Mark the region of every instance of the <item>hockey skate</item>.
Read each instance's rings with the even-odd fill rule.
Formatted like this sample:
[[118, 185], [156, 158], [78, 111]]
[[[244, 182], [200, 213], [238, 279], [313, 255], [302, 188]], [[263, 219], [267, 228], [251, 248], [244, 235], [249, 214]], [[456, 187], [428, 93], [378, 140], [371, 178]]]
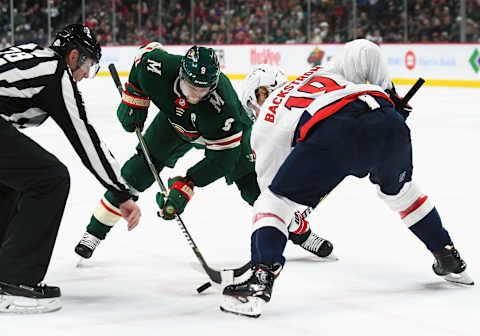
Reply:
[[[309, 252], [319, 257], [324, 258], [328, 257], [332, 254], [333, 247], [332, 243], [329, 241], [320, 237], [311, 231], [311, 229], [309, 229], [302, 234], [289, 233], [289, 238], [294, 244], [299, 245], [304, 249]], [[331, 257], [335, 260], [337, 259], [334, 256]]]
[[87, 232], [86, 231], [80, 241], [75, 248], [75, 252], [80, 256], [83, 258], [87, 259], [91, 257], [94, 251], [99, 244], [100, 244], [101, 240], [95, 236]]
[[261, 314], [263, 310], [263, 306], [270, 300], [274, 281], [283, 267], [277, 263], [272, 266], [262, 264], [256, 265], [253, 269], [251, 277], [242, 283], [229, 285], [223, 289], [223, 302], [220, 307], [221, 311], [225, 312], [249, 317], [258, 318]]
[[453, 245], [447, 245], [441, 250], [433, 253], [435, 261], [432, 267], [435, 274], [442, 277], [447, 281], [460, 284], [469, 285], [474, 285], [474, 281], [468, 274], [466, 271], [466, 264], [460, 256], [458, 252]]
[[61, 308], [60, 298], [61, 294], [59, 287], [49, 286], [42, 284], [35, 286], [16, 285], [3, 282], [0, 282], [0, 312], [23, 313], [43, 313], [55, 311]]

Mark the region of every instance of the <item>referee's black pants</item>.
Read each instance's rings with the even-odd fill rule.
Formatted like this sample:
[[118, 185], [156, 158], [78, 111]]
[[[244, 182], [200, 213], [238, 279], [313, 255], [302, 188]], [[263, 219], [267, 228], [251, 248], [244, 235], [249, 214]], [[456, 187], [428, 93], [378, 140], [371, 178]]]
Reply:
[[35, 285], [42, 281], [47, 271], [69, 191], [70, 183], [68, 170], [55, 156], [48, 152], [35, 142], [17, 130], [10, 124], [0, 117], [0, 281], [15, 284]]

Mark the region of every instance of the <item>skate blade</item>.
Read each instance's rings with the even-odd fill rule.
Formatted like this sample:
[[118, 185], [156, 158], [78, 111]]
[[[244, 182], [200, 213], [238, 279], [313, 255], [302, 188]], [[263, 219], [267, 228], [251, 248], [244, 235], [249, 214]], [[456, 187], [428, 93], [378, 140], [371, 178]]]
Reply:
[[0, 295], [0, 312], [7, 313], [26, 314], [30, 314], [45, 313], [57, 311], [61, 309], [61, 305], [60, 298], [50, 298], [40, 299], [28, 298], [16, 296], [4, 295]]
[[336, 255], [330, 254], [330, 255], [325, 257], [321, 257], [314, 255], [295, 257], [287, 257], [286, 260], [288, 262], [303, 262], [328, 263], [335, 262], [340, 260]]
[[261, 315], [263, 311], [263, 307], [266, 303], [265, 301], [259, 298], [254, 297], [250, 297], [245, 301], [241, 301], [236, 298], [231, 296], [223, 295], [223, 301], [219, 308], [223, 312], [253, 318], [257, 318]]
[[473, 286], [474, 282], [472, 278], [470, 277], [466, 271], [457, 274], [453, 273], [448, 274], [444, 276], [442, 276], [446, 281], [458, 284]]

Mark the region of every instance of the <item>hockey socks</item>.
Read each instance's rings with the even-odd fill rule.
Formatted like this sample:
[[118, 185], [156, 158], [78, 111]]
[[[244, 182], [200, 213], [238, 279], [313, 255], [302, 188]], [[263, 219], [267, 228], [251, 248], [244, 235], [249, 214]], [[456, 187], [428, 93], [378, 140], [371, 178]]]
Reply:
[[432, 252], [441, 250], [447, 245], [453, 245], [453, 244], [447, 230], [443, 226], [439, 215], [435, 207], [428, 214], [419, 221], [413, 225], [408, 228], [426, 245], [426, 247]]
[[120, 204], [116, 201], [111, 192], [107, 191], [104, 196], [100, 201], [95, 210], [87, 227], [87, 232], [102, 240], [104, 239], [112, 227], [120, 220], [121, 216], [120, 207], [119, 209]]
[[392, 210], [398, 212], [402, 220], [405, 224], [427, 247], [430, 251], [434, 252], [443, 249], [445, 245], [451, 245], [452, 243], [448, 232], [444, 229], [439, 215], [433, 203], [428, 196], [422, 193], [414, 181], [405, 183], [397, 195], [389, 195], [383, 194], [379, 187], [378, 192], [379, 196], [383, 199]]
[[258, 229], [251, 235], [251, 243], [252, 265], [265, 264], [273, 265], [275, 263], [279, 263], [282, 265], [286, 262], [283, 256], [283, 252], [286, 246], [287, 238], [282, 232], [275, 228], [270, 226], [265, 226]]

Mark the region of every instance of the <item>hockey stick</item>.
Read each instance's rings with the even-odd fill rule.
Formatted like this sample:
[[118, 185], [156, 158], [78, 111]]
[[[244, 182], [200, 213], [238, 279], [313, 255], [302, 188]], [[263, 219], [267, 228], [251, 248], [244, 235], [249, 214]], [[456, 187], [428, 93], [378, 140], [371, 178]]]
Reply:
[[[250, 267], [250, 262], [247, 262], [246, 264], [239, 268], [228, 270], [217, 270], [210, 267], [206, 262], [179, 215], [175, 216], [176, 221], [189, 244], [203, 268], [211, 280], [216, 283], [219, 284], [232, 281], [232, 277], [238, 277], [244, 274]], [[144, 139], [140, 129], [136, 127], [135, 131], [145, 158], [150, 169], [162, 193], [167, 194], [165, 186], [161, 180], [157, 171], [153, 163]], [[113, 63], [108, 67], [120, 95], [122, 95], [122, 85], [117, 71]]]

